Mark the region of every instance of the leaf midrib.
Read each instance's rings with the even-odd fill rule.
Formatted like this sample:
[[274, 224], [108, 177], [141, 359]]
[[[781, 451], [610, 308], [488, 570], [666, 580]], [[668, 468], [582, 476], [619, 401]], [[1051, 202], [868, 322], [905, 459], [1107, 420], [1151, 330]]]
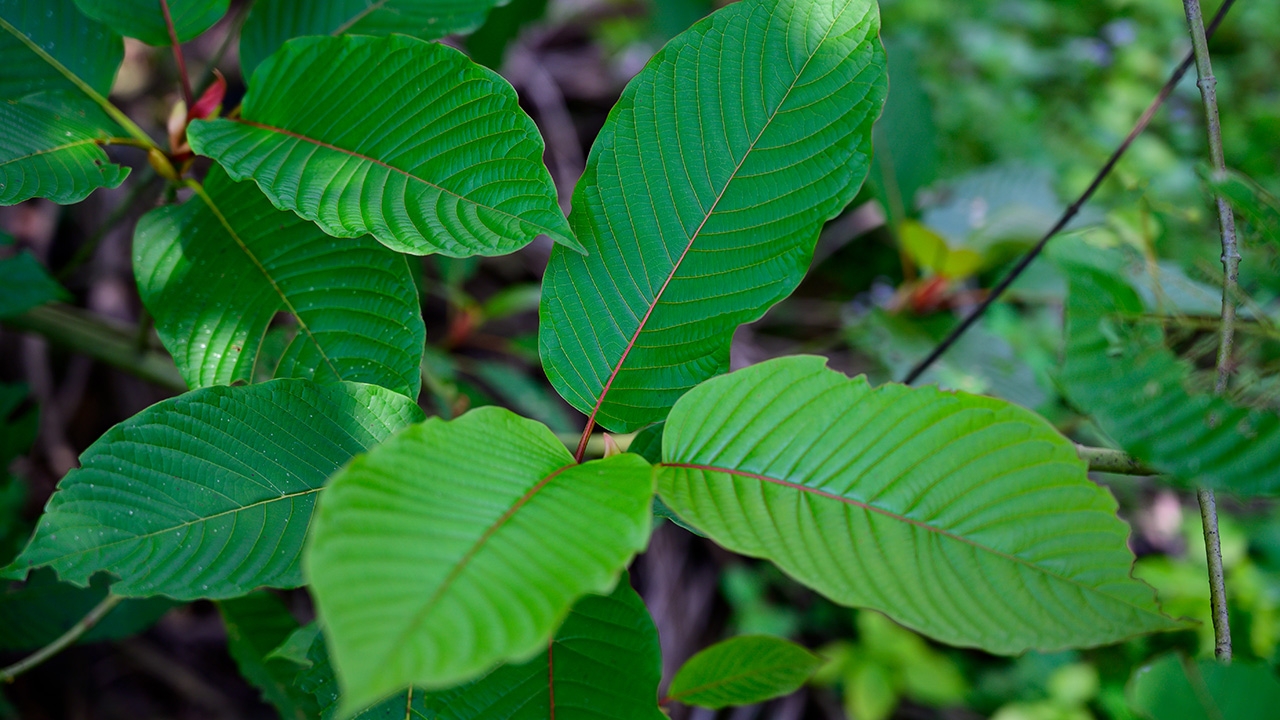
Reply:
[[732, 171], [696, 229], [689, 237], [687, 244], [657, 292], [602, 388], [599, 396], [587, 422], [588, 431], [595, 425], [597, 417], [612, 386], [661, 299], [664, 293], [710, 218], [715, 214], [716, 209], [741, 169], [784, 106], [813, 59], [851, 3], [847, 3], [834, 17], [831, 25], [814, 47], [814, 52], [807, 57], [804, 64], [796, 74], [788, 88]]
[[0, 167], [10, 164], [19, 162], [43, 155], [67, 150], [88, 144], [96, 145], [96, 139], [89, 138], [76, 141], [55, 147], [40, 150], [18, 157], [13, 158], [9, 160], [0, 161]]
[[934, 525], [908, 517], [874, 505], [797, 483], [747, 471], [710, 465], [690, 463], [662, 463], [656, 467], [677, 468], [720, 473], [771, 483], [804, 493], [808, 493], [849, 505], [906, 523], [1023, 566], [1036, 572], [1093, 593], [1104, 596], [1144, 614], [1165, 618], [1165, 616], [1103, 591], [1099, 588], [1087, 585], [1073, 578], [1067, 577], [1017, 556], [993, 548]]

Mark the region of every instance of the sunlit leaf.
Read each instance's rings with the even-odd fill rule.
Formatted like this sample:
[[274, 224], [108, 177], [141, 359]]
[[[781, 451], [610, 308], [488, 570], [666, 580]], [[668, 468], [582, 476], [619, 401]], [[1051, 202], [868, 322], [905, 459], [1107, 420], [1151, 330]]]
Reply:
[[[171, 44], [168, 28], [159, 0], [75, 0], [76, 4], [84, 14], [105, 24], [124, 36], [136, 38], [147, 44], [155, 46], [167, 46]], [[178, 42], [186, 42], [201, 34], [225, 15], [229, 6], [229, 0], [166, 0]]]
[[736, 637], [709, 647], [690, 658], [675, 675], [668, 691], [668, 698], [686, 704], [716, 709], [728, 706], [754, 704], [794, 692], [805, 682], [822, 663], [822, 659], [799, 645], [777, 637], [759, 635]]

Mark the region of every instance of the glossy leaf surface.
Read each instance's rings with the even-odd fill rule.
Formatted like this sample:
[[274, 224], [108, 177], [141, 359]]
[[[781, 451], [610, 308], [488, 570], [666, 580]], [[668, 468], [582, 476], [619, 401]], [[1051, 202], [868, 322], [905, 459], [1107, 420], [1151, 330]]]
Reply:
[[194, 122], [188, 132], [193, 149], [220, 162], [237, 181], [252, 178], [277, 207], [292, 210], [338, 238], [370, 234], [394, 250], [415, 254], [440, 253], [456, 257], [512, 253], [543, 233], [562, 243], [576, 244], [557, 203], [554, 186], [541, 158], [545, 147], [531, 119], [520, 110], [514, 90], [498, 75], [473, 63], [454, 49], [402, 36], [386, 37], [345, 36], [338, 38], [301, 38], [290, 42], [255, 72], [239, 118]]
[[247, 77], [269, 56], [288, 40], [300, 36], [353, 34], [382, 36], [397, 33], [428, 40], [470, 31], [482, 23], [490, 8], [504, 3], [500, 0], [360, 0], [256, 0], [241, 32], [240, 51], [242, 66]]
[[1131, 708], [1140, 717], [1149, 720], [1264, 720], [1274, 717], [1280, 702], [1280, 681], [1271, 668], [1264, 664], [1238, 661], [1228, 666], [1211, 659], [1192, 661], [1171, 653], [1137, 670], [1130, 681], [1126, 694]]
[[[138, 39], [151, 46], [170, 46], [171, 40], [159, 0], [75, 0], [76, 4], [84, 14], [110, 27], [122, 35]], [[167, 0], [168, 7], [178, 41], [184, 43], [203, 33], [226, 14], [230, 0]]]
[[83, 15], [71, 0], [0, 0], [0, 69], [0, 99], [18, 99], [37, 92], [83, 92], [67, 76], [74, 76], [104, 97], [108, 94], [124, 55], [122, 38], [105, 26]]
[[349, 465], [335, 477], [319, 510], [306, 568], [344, 689], [346, 709], [353, 710], [408, 684], [439, 688], [470, 680], [498, 662], [525, 660], [545, 644], [576, 599], [585, 593], [609, 591], [624, 566], [648, 541], [653, 480], [649, 464], [630, 453], [579, 466], [547, 427], [500, 408], [486, 406], [449, 423], [436, 418], [409, 429]]
[[[401, 692], [356, 715], [354, 720], [407, 717], [416, 720], [545, 720], [551, 716], [561, 720], [663, 720], [664, 716], [657, 706], [657, 687], [661, 677], [661, 656], [656, 629], [643, 603], [624, 575], [610, 596], [586, 595], [575, 604], [548, 647], [524, 663], [499, 666], [476, 680], [458, 687], [433, 693], [416, 688], [411, 693]], [[340, 693], [322, 638], [311, 650], [312, 668], [301, 678], [301, 684], [315, 694], [322, 708], [321, 720], [331, 720], [337, 716]]]
[[685, 663], [672, 680], [667, 698], [686, 704], [716, 709], [728, 706], [753, 704], [791, 693], [799, 689], [824, 661], [800, 645], [776, 637], [758, 635], [735, 637], [700, 651]]
[[770, 361], [703, 384], [676, 403], [667, 422], [657, 488], [671, 509], [729, 550], [774, 561], [784, 572], [840, 604], [877, 609], [905, 625], [947, 643], [1001, 653], [1107, 644], [1136, 634], [1182, 627], [1160, 613], [1151, 588], [1129, 577], [1133, 558], [1127, 546], [1128, 527], [1116, 517], [1116, 502], [1107, 491], [1090, 482], [1073, 446], [1038, 415], [996, 399], [896, 385], [870, 388], [864, 378], [850, 379], [825, 367], [821, 357], [791, 357]]
[[549, 379], [564, 398], [609, 430], [628, 433], [663, 417], [681, 393], [728, 368], [730, 336], [739, 325], [756, 319], [795, 288], [809, 265], [820, 227], [852, 200], [868, 171], [871, 127], [886, 97], [885, 58], [878, 40], [879, 13], [871, 0], [746, 0], [726, 7], [670, 42], [630, 84], [597, 139], [573, 200], [572, 225], [588, 256], [554, 249], [545, 277], [540, 317], [540, 351]]
[[255, 367], [268, 362], [262, 341], [278, 312], [287, 316], [297, 331], [274, 367], [265, 367], [267, 377], [301, 377], [323, 381], [346, 380], [380, 385], [410, 397], [417, 397], [425, 331], [412, 271], [405, 258], [367, 237], [339, 239], [326, 235], [309, 222], [273, 207], [252, 182], [234, 183], [216, 166], [205, 181], [204, 190], [182, 205], [159, 208], [141, 218], [135, 236], [135, 271], [142, 300], [156, 319], [157, 330], [190, 387], [254, 380]]
[[60, 204], [78, 203], [99, 187], [117, 188], [129, 173], [129, 169], [112, 163], [98, 142], [109, 135], [103, 129], [111, 124], [95, 107], [66, 101], [56, 96], [43, 94], [16, 101], [0, 101], [0, 205], [12, 205], [36, 197], [45, 198]]
[[346, 383], [321, 385], [302, 380], [278, 380], [254, 386], [197, 390], [155, 405], [111, 429], [81, 455], [81, 467], [68, 473], [49, 502], [32, 541], [4, 575], [21, 578], [32, 567], [52, 566], [64, 580], [82, 585], [98, 570], [119, 576], [111, 591], [124, 596], [166, 595], [177, 599], [234, 598], [258, 587], [294, 587], [302, 584], [300, 557], [315, 500], [328, 477], [344, 463], [423, 415], [413, 401], [379, 387]]
[[1167, 348], [1162, 328], [1152, 323], [1136, 324], [1134, 319], [1148, 312], [1136, 293], [1113, 272], [1119, 259], [1113, 256], [1099, 264], [1061, 260], [1069, 276], [1070, 294], [1067, 311], [1067, 341], [1060, 381], [1067, 397], [1095, 420], [1125, 451], [1187, 485], [1213, 487], [1245, 494], [1274, 494], [1280, 491], [1280, 414], [1238, 406], [1227, 400], [1187, 389], [1192, 367]]

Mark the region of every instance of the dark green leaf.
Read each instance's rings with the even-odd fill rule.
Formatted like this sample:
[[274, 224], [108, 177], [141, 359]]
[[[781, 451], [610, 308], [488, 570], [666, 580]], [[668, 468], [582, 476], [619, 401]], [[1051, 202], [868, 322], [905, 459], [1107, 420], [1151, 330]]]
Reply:
[[542, 233], [576, 248], [577, 244], [557, 203], [554, 185], [541, 159], [545, 145], [531, 119], [520, 110], [514, 90], [498, 75], [472, 63], [455, 49], [402, 36], [382, 38], [347, 36], [339, 38], [301, 38], [290, 42], [256, 71], [239, 118], [194, 122], [188, 132], [194, 151], [217, 159], [237, 181], [252, 178], [278, 208], [293, 210], [336, 237], [354, 237], [369, 233], [394, 250], [418, 254], [439, 252], [451, 257], [513, 253]]
[[288, 639], [299, 627], [298, 622], [278, 598], [268, 592], [258, 592], [239, 598], [221, 601], [218, 605], [227, 633], [228, 650], [244, 678], [261, 691], [264, 699], [276, 708], [283, 720], [307, 720], [318, 712], [314, 698], [296, 687], [296, 680], [301, 668], [288, 660], [269, 657], [272, 651]]
[[118, 187], [129, 173], [129, 169], [112, 163], [100, 145], [100, 141], [111, 134], [102, 129], [112, 125], [95, 106], [70, 102], [56, 95], [41, 94], [20, 100], [0, 100], [0, 205], [12, 205], [36, 197], [46, 198], [60, 204], [72, 204], [82, 201], [98, 187]]
[[61, 91], [79, 94], [81, 90], [67, 76], [75, 76], [103, 97], [108, 94], [124, 55], [123, 40], [107, 27], [84, 16], [71, 0], [0, 0], [0, 69], [0, 99], [18, 99], [34, 93]]
[[1130, 681], [1126, 694], [1132, 709], [1142, 717], [1151, 720], [1267, 720], [1274, 717], [1280, 704], [1280, 679], [1268, 665], [1238, 662], [1228, 665], [1209, 659], [1194, 662], [1171, 653], [1137, 670]]
[[[76, 4], [83, 13], [109, 26], [121, 35], [136, 38], [147, 44], [155, 46], [167, 46], [171, 44], [169, 32], [159, 0], [75, 0]], [[201, 34], [225, 15], [229, 5], [229, 0], [168, 0], [168, 7], [178, 41], [186, 42]]]
[[410, 683], [436, 689], [472, 679], [497, 663], [526, 658], [544, 646], [576, 599], [585, 593], [608, 591], [632, 556], [646, 545], [651, 523], [649, 509], [653, 481], [650, 465], [634, 454], [577, 465], [562, 443], [544, 426], [500, 408], [486, 406], [448, 423], [436, 418], [406, 430], [350, 464], [334, 477], [319, 510], [307, 560], [307, 572], [344, 691], [344, 707], [352, 711]]
[[478, 63], [496, 70], [502, 66], [508, 45], [517, 38], [520, 32], [525, 26], [542, 18], [546, 11], [549, 0], [512, 0], [508, 3], [495, 8], [483, 25], [470, 35], [466, 42], [467, 49], [473, 60]]
[[262, 340], [277, 313], [285, 313], [298, 330], [275, 367], [266, 369], [269, 376], [368, 382], [416, 398], [420, 387], [420, 366], [425, 334], [413, 273], [406, 259], [366, 237], [339, 240], [325, 234], [309, 222], [273, 207], [252, 183], [233, 183], [221, 169], [211, 170], [204, 191], [181, 206], [164, 207], [147, 214], [138, 224], [135, 241], [135, 273], [142, 299], [156, 319], [157, 330], [190, 387], [254, 380], [255, 365], [264, 361]]
[[[109, 580], [105, 574], [95, 575], [88, 587], [79, 587], [58, 581], [53, 571], [42, 569], [31, 573], [27, 583], [0, 593], [0, 651], [28, 651], [43, 647], [62, 635], [104, 599], [108, 592]], [[123, 601], [78, 640], [83, 643], [125, 638], [145, 631], [176, 605], [164, 597]]]
[[29, 252], [25, 250], [12, 257], [0, 259], [0, 288], [4, 289], [0, 296], [0, 318], [12, 317], [49, 302], [69, 299], [70, 295], [47, 272], [41, 263]]
[[108, 571], [121, 579], [111, 589], [123, 596], [167, 595], [179, 599], [236, 597], [261, 586], [292, 587], [302, 584], [300, 557], [316, 497], [329, 476], [353, 457], [423, 416], [412, 400], [378, 387], [348, 383], [319, 385], [303, 380], [279, 380], [245, 387], [212, 387], [159, 403], [111, 429], [81, 455], [81, 467], [65, 476], [49, 503], [30, 544], [4, 574], [18, 578], [34, 567], [51, 566], [67, 581], [83, 586], [98, 571]]
[[759, 635], [736, 637], [709, 647], [696, 654], [683, 665], [672, 680], [668, 693], [668, 698], [685, 704], [717, 709], [728, 706], [753, 704], [795, 692], [824, 661], [800, 645], [776, 637]]
[[745, 0], [726, 7], [670, 42], [629, 85], [598, 138], [574, 196], [571, 223], [589, 256], [554, 249], [546, 272], [540, 316], [540, 350], [549, 379], [564, 398], [608, 430], [625, 433], [661, 419], [679, 396], [699, 382], [728, 369], [730, 337], [739, 325], [756, 319], [795, 288], [810, 263], [820, 228], [852, 200], [869, 169], [871, 128], [886, 96], [885, 59], [877, 37], [880, 17], [871, 0]]
[[310, 649], [321, 632], [319, 625], [314, 621], [296, 629], [291, 633], [273, 650], [267, 655], [267, 659], [277, 659], [284, 660], [303, 667], [310, 667], [312, 663], [308, 656]]

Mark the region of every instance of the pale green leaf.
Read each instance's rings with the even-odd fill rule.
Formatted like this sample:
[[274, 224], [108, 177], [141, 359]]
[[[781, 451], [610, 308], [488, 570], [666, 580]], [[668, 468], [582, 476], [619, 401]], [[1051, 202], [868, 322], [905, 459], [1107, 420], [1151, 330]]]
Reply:
[[135, 273], [143, 302], [155, 317], [157, 330], [189, 386], [196, 387], [253, 380], [255, 365], [267, 361], [262, 340], [277, 313], [286, 314], [297, 332], [268, 376], [374, 383], [414, 398], [418, 395], [425, 331], [412, 270], [406, 259], [369, 238], [335, 239], [294, 214], [275, 209], [253, 183], [234, 183], [216, 166], [205, 181], [204, 190], [182, 205], [160, 208], [141, 218], [135, 236]]
[[[75, 0], [76, 4], [85, 15], [105, 24], [124, 36], [136, 38], [147, 44], [155, 46], [170, 46], [171, 39], [159, 0]], [[166, 0], [178, 42], [186, 42], [203, 33], [226, 14], [230, 0]]]
[[1117, 276], [1118, 256], [1093, 249], [1076, 261], [1058, 252], [1060, 265], [1067, 271], [1070, 287], [1067, 315], [1067, 339], [1060, 381], [1066, 397], [1087, 414], [1128, 453], [1190, 486], [1219, 488], [1245, 494], [1272, 494], [1280, 492], [1280, 414], [1239, 406], [1205, 392], [1193, 392], [1185, 388], [1193, 368], [1167, 348], [1161, 325], [1134, 322], [1147, 311], [1135, 291]]
[[18, 99], [37, 92], [54, 91], [81, 92], [67, 75], [75, 76], [103, 97], [108, 94], [124, 55], [123, 39], [107, 27], [84, 16], [71, 0], [0, 0], [0, 92], [0, 99]]
[[371, 234], [392, 249], [415, 254], [440, 253], [456, 257], [511, 253], [544, 233], [558, 242], [577, 245], [557, 204], [554, 186], [542, 160], [544, 144], [532, 120], [520, 110], [515, 92], [500, 76], [475, 64], [452, 48], [403, 36], [386, 37], [346, 36], [338, 38], [305, 37], [289, 42], [255, 72], [239, 118], [194, 122], [187, 133], [195, 152], [217, 159], [237, 181], [252, 178], [278, 208], [293, 210], [338, 238]]
[[301, 669], [299, 664], [271, 656], [272, 651], [287, 640], [300, 629], [298, 623], [279, 598], [266, 591], [218, 602], [218, 606], [227, 635], [227, 648], [244, 678], [261, 691], [263, 699], [276, 708], [282, 720], [307, 720], [314, 717], [318, 709], [314, 697], [296, 687], [296, 681]]
[[574, 195], [571, 225], [589, 253], [586, 257], [554, 248], [544, 280], [539, 347], [549, 379], [564, 398], [608, 430], [627, 433], [663, 417], [681, 393], [728, 368], [730, 337], [739, 325], [756, 319], [796, 287], [809, 265], [821, 226], [851, 202], [867, 173], [871, 149], [870, 132], [886, 95], [885, 58], [878, 40], [879, 12], [871, 0], [745, 0], [726, 7], [670, 42], [629, 85], [600, 133]]
[[772, 560], [785, 572], [836, 602], [879, 610], [905, 625], [944, 642], [1006, 654], [1111, 643], [1137, 634], [1184, 627], [1160, 613], [1151, 588], [1129, 577], [1133, 558], [1126, 544], [1130, 529], [1116, 517], [1116, 502], [1105, 489], [1091, 483], [1073, 445], [1036, 414], [996, 399], [895, 384], [871, 389], [864, 378], [850, 379], [825, 367], [822, 357], [790, 357], [764, 363], [703, 384], [676, 403], [666, 424], [657, 489], [668, 507], [730, 551]]
[[252, 74], [259, 64], [292, 38], [311, 35], [334, 35], [349, 34], [382, 36], [396, 33], [429, 40], [466, 32], [479, 27], [491, 7], [505, 4], [505, 0], [327, 0], [256, 0], [241, 32], [240, 49], [241, 62], [246, 77]]
[[118, 187], [129, 173], [129, 169], [111, 162], [99, 143], [110, 134], [102, 129], [112, 125], [97, 108], [49, 94], [42, 94], [19, 100], [0, 100], [0, 205], [11, 205], [36, 197], [46, 198], [60, 204], [72, 204], [82, 201], [98, 187]]
[[763, 635], [748, 635], [733, 638], [700, 651], [683, 665], [672, 680], [667, 698], [686, 704], [716, 709], [728, 706], [754, 704], [794, 692], [815, 672], [823, 660], [806, 649], [785, 639]]
[[[355, 720], [396, 717], [417, 720], [548, 720], [662, 720], [666, 717], [657, 707], [657, 686], [661, 678], [661, 653], [654, 623], [624, 574], [611, 595], [585, 595], [575, 604], [547, 649], [524, 663], [498, 666], [478, 679], [458, 687], [431, 693], [415, 688], [412, 694], [401, 692], [356, 715]], [[337, 714], [340, 694], [322, 639], [312, 648], [312, 669], [300, 679], [322, 705], [321, 720], [332, 720]]]
[[81, 455], [81, 467], [67, 474], [50, 500], [28, 547], [3, 574], [20, 577], [33, 567], [51, 566], [67, 581], [83, 586], [96, 571], [107, 571], [120, 578], [111, 591], [124, 596], [166, 595], [178, 599], [237, 597], [261, 586], [294, 587], [302, 584], [300, 557], [315, 501], [327, 478], [347, 461], [423, 415], [412, 400], [378, 387], [348, 383], [319, 385], [303, 380], [276, 380], [256, 386], [205, 388], [159, 403], [109, 430]]
[[28, 251], [23, 251], [12, 257], [0, 259], [0, 287], [3, 291], [0, 295], [0, 318], [13, 317], [33, 308], [53, 301], [70, 299], [69, 293], [51, 277], [40, 262]]
[[336, 474], [320, 507], [307, 559], [307, 572], [345, 693], [344, 706], [351, 711], [408, 684], [438, 689], [471, 679], [498, 662], [524, 660], [543, 647], [576, 599], [587, 592], [607, 592], [632, 556], [646, 545], [650, 526], [651, 470], [642, 458], [629, 453], [579, 466], [547, 427], [500, 408], [486, 406], [449, 423], [436, 418], [406, 430]]
[[1170, 653], [1135, 671], [1126, 692], [1131, 707], [1139, 716], [1148, 720], [1267, 720], [1274, 717], [1280, 704], [1280, 679], [1267, 664], [1239, 662], [1227, 666], [1212, 659], [1192, 661]]

